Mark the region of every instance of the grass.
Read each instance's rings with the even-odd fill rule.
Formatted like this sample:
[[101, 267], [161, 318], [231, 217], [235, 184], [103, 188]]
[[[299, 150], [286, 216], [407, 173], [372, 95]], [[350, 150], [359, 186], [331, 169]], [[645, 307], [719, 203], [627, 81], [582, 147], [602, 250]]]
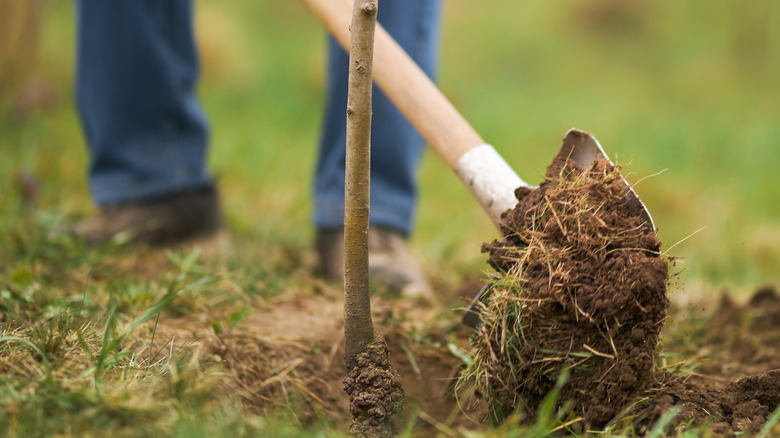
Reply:
[[[3, 414], [0, 426], [3, 436], [108, 436], [257, 436], [267, 433], [293, 434], [283, 422], [269, 424], [265, 416], [245, 416], [238, 399], [224, 396], [228, 377], [218, 357], [201, 357], [202, 351], [158, 332], [158, 325], [175, 320], [177, 316], [197, 314], [207, 319], [202, 330], [209, 331], [218, 324], [233, 331], [244, 321], [251, 305], [275, 295], [275, 287], [262, 287], [262, 293], [241, 284], [251, 283], [268, 268], [281, 275], [286, 271], [277, 268], [272, 256], [256, 266], [254, 273], [242, 275], [240, 270], [227, 272], [226, 264], [206, 265], [198, 251], [130, 254], [124, 247], [110, 246], [96, 250], [87, 249], [67, 235], [49, 238], [48, 222], [38, 223], [34, 220], [5, 231], [0, 257], [4, 260], [17, 260], [22, 269], [6, 263], [0, 269], [0, 303], [2, 310], [0, 341], [0, 404]], [[22, 248], [9, 242], [29, 238]], [[135, 263], [122, 265], [129, 258], [136, 258]], [[31, 265], [24, 263], [26, 258], [35, 260]]]
[[[28, 71], [53, 95], [53, 103], [21, 114], [13, 109], [13, 92], [0, 90], [0, 370], [0, 435], [14, 436], [339, 436], [327, 417], [304, 425], [286, 411], [245, 411], [238, 396], [223, 390], [225, 369], [216, 359], [200, 357], [197, 348], [154, 336], [154, 324], [184, 316], [201, 319], [204, 325], [229, 331], [246, 323], [241, 315], [288, 293], [314, 293], [323, 286], [313, 278], [309, 194], [323, 100], [324, 36], [318, 25], [298, 2], [198, 1], [198, 28], [204, 72], [200, 94], [213, 126], [210, 166], [220, 183], [230, 232], [239, 243], [229, 258], [213, 264], [190, 252], [137, 255], [117, 245], [93, 250], [50, 230], [87, 214], [91, 209], [84, 175], [87, 159], [73, 103], [72, 82], [74, 24], [73, 3], [57, 0], [45, 2], [38, 55]], [[566, 129], [575, 126], [593, 133], [635, 182], [665, 169], [663, 174], [640, 182], [636, 188], [652, 213], [666, 248], [705, 228], [672, 250], [684, 263], [680, 289], [707, 295], [726, 288], [739, 296], [764, 283], [778, 283], [780, 256], [780, 186], [773, 180], [780, 157], [780, 108], [772, 91], [780, 71], [779, 5], [769, 0], [736, 6], [726, 0], [673, 2], [585, 0], [478, 3], [454, 0], [446, 3], [440, 83], [444, 91], [465, 116], [527, 182], [539, 182]], [[433, 279], [452, 291], [464, 280], [486, 270], [479, 246], [497, 234], [465, 188], [431, 152], [420, 169], [421, 192], [414, 246]], [[17, 175], [32, 173], [40, 184], [40, 195], [31, 203]], [[481, 436], [520, 436], [528, 430], [506, 427], [475, 432]]]

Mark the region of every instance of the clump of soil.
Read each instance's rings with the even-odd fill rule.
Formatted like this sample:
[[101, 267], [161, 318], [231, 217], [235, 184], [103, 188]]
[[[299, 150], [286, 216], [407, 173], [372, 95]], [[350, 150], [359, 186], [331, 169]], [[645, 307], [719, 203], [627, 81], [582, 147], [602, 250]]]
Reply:
[[397, 436], [397, 428], [393, 420], [394, 416], [400, 412], [403, 405], [404, 396], [400, 376], [391, 365], [388, 347], [384, 340], [378, 336], [357, 357], [357, 365], [352, 369], [344, 380], [344, 388], [350, 400], [350, 413], [352, 420], [350, 428], [350, 435], [356, 437], [378, 438], [393, 437]]
[[780, 297], [774, 287], [763, 287], [756, 291], [748, 302], [741, 305], [737, 304], [728, 295], [723, 295], [717, 308], [707, 324], [707, 332], [703, 337], [702, 342], [714, 346], [709, 355], [713, 359], [710, 364], [703, 367], [702, 372], [709, 374], [717, 374], [735, 376], [760, 373], [767, 370], [780, 368]]
[[633, 422], [633, 428], [641, 433], [649, 430], [662, 415], [674, 406], [679, 405], [681, 409], [675, 420], [670, 426], [712, 424], [713, 436], [734, 436], [741, 433], [749, 436], [761, 430], [765, 423], [780, 404], [780, 370], [774, 370], [736, 380], [723, 387], [714, 385], [707, 381], [706, 376], [696, 375], [677, 375], [664, 371], [656, 372], [655, 379], [646, 391], [646, 396], [641, 399], [621, 416]]
[[492, 417], [497, 421], [521, 405], [531, 418], [564, 371], [571, 373], [560, 391], [558, 406], [570, 401], [573, 413], [591, 427], [602, 427], [641, 394], [653, 376], [656, 345], [669, 306], [666, 294], [668, 263], [659, 253], [660, 241], [637, 209], [626, 205], [626, 184], [618, 169], [606, 160], [598, 160], [585, 170], [563, 156], [558, 156], [548, 168], [546, 178], [536, 190], [521, 188], [516, 191], [517, 206], [503, 214], [502, 238], [482, 246], [497, 273], [483, 304], [483, 325], [475, 337], [476, 355], [467, 375], [489, 402]]
[[[780, 329], [780, 298], [774, 288], [766, 287], [758, 290], [746, 304], [738, 305], [725, 294], [713, 315], [702, 322], [706, 330], [700, 339], [689, 339], [680, 344], [695, 349], [689, 352], [683, 351], [684, 355], [701, 355], [695, 362], [705, 362], [698, 373], [674, 373], [660, 369], [640, 400], [620, 416], [630, 420], [638, 431], [647, 430], [667, 411], [677, 404], [682, 407], [673, 425], [713, 423], [713, 436], [734, 436], [739, 433], [749, 436], [758, 432], [780, 404]], [[671, 348], [675, 347], [675, 333], [671, 333]], [[702, 358], [701, 351], [709, 352]]]
[[757, 376], [750, 376], [739, 380], [730, 384], [724, 389], [721, 401], [724, 423], [729, 426], [735, 431], [745, 431], [758, 432], [772, 413], [780, 404], [780, 370], [774, 370]]

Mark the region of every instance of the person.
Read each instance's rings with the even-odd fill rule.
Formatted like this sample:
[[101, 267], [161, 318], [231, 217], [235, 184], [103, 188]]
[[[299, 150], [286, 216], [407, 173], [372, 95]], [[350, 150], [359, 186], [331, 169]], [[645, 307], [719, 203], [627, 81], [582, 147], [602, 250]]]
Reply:
[[[193, 6], [190, 0], [77, 0], [77, 49], [76, 94], [78, 111], [89, 150], [88, 182], [93, 200], [99, 207], [95, 215], [76, 225], [75, 232], [93, 246], [104, 243], [120, 232], [129, 232], [135, 244], [170, 245], [220, 230], [221, 224], [218, 192], [206, 166], [208, 135], [207, 118], [195, 94], [198, 77], [198, 58], [193, 31]], [[408, 251], [407, 240], [412, 231], [417, 188], [416, 175], [424, 145], [422, 138], [381, 91], [375, 89], [373, 108], [371, 209], [369, 239], [370, 272], [373, 279], [413, 296], [430, 291], [422, 273]], [[336, 282], [343, 276], [343, 231], [348, 54], [329, 37], [326, 88], [326, 106], [313, 187], [313, 215], [321, 274]], [[380, 4], [378, 20], [430, 77], [435, 76], [438, 59], [441, 0], [395, 0]]]

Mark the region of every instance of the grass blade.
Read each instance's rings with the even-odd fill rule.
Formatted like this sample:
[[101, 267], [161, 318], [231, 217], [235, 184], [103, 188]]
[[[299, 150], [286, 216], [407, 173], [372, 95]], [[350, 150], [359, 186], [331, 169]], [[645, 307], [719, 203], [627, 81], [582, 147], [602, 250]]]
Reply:
[[7, 342], [18, 342], [23, 344], [29, 347], [39, 354], [41, 358], [42, 363], [45, 368], [47, 376], [51, 377], [51, 373], [50, 364], [48, 359], [40, 348], [32, 342], [26, 339], [15, 336], [9, 335], [0, 336], [0, 343]]
[[756, 436], [756, 438], [766, 438], [769, 434], [772, 428], [777, 424], [780, 419], [780, 404], [775, 410], [773, 414], [769, 419], [764, 425], [761, 430]]
[[665, 436], [665, 431], [666, 429], [676, 417], [682, 409], [682, 405], [675, 405], [664, 414], [655, 424], [646, 438], [657, 438]]
[[123, 339], [136, 328], [148, 320], [167, 307], [181, 292], [172, 288], [160, 299], [160, 300], [149, 308], [118, 336], [117, 339]]

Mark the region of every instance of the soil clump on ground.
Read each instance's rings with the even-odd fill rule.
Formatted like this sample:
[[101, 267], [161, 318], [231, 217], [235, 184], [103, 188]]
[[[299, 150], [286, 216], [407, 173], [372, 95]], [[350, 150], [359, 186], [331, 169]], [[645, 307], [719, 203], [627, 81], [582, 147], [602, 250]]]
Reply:
[[391, 365], [388, 347], [383, 338], [377, 336], [357, 357], [357, 363], [344, 380], [344, 389], [350, 400], [350, 414], [352, 418], [352, 423], [350, 427], [350, 435], [357, 438], [365, 437], [370, 438], [389, 438], [397, 436], [399, 430], [393, 419], [402, 409], [404, 397], [400, 376]]
[[671, 427], [677, 428], [708, 423], [712, 424], [712, 436], [752, 436], [759, 432], [780, 405], [780, 304], [780, 297], [772, 286], [758, 289], [747, 303], [740, 305], [724, 294], [712, 315], [701, 320], [699, 327], [687, 328], [693, 333], [680, 340], [681, 332], [673, 331], [667, 335], [666, 349], [690, 358], [683, 366], [694, 368], [685, 370], [674, 367], [659, 369], [642, 397], [621, 416], [631, 420], [639, 430], [647, 431], [666, 411], [680, 405], [680, 411]]
[[668, 275], [667, 261], [658, 253], [661, 244], [654, 231], [636, 209], [627, 208], [625, 195], [627, 186], [618, 169], [606, 160], [598, 160], [585, 170], [563, 156], [558, 156], [548, 168], [546, 178], [537, 189], [520, 188], [516, 192], [517, 206], [503, 214], [502, 238], [482, 247], [490, 255], [489, 262], [497, 271], [483, 306], [483, 325], [475, 340], [477, 354], [469, 373], [491, 405], [491, 414], [495, 420], [523, 405], [531, 419], [564, 371], [568, 376], [560, 391], [557, 404], [570, 403], [573, 414], [590, 427], [599, 428], [608, 423], [642, 391], [653, 376], [656, 348], [669, 303], [666, 294]]

